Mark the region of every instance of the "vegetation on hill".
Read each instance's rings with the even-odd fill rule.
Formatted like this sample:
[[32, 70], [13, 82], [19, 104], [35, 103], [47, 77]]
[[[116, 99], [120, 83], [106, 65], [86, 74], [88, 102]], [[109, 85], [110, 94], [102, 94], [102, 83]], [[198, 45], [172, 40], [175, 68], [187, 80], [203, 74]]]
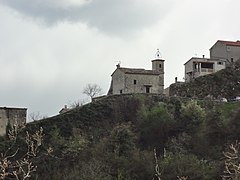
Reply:
[[233, 65], [232, 66], [217, 72], [213, 74], [208, 75], [199, 77], [194, 80], [194, 81], [187, 83], [176, 83], [171, 85], [170, 88], [170, 94], [171, 96], [176, 95], [182, 97], [193, 97], [204, 98], [208, 97], [218, 99], [216, 98], [224, 97], [228, 99], [232, 99], [236, 97], [236, 96], [240, 96], [240, 60]]
[[[188, 180], [216, 179], [222, 179], [222, 175], [227, 175], [225, 164], [226, 160], [223, 152], [227, 152], [229, 145], [240, 139], [240, 102], [230, 103], [216, 103], [206, 100], [199, 101], [175, 98], [176, 97], [168, 98], [156, 95], [150, 95], [136, 94], [134, 95], [123, 95], [109, 96], [103, 99], [72, 110], [54, 117], [34, 122], [27, 125], [26, 129], [29, 133], [37, 131], [42, 126], [44, 135], [43, 149], [50, 146], [53, 150], [51, 154], [33, 159], [33, 164], [37, 166], [36, 172], [32, 175], [31, 179], [80, 179], [85, 180], [93, 179], [100, 180], [150, 179], [157, 178], [155, 169], [156, 163], [159, 167], [161, 179], [166, 180], [177, 179], [177, 176], [182, 177], [188, 177]], [[3, 139], [0, 147], [2, 153], [8, 141]], [[154, 156], [153, 149], [156, 149], [157, 162]]]

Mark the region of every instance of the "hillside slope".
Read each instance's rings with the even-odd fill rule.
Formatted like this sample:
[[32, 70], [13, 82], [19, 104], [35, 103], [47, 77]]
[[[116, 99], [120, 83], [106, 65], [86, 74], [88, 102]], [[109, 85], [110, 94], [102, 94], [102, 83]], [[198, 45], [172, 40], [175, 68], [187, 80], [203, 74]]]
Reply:
[[[197, 101], [193, 101], [189, 99], [181, 99], [174, 97], [164, 97], [160, 95], [146, 94], [131, 94], [127, 95], [121, 95], [109, 96], [98, 101], [93, 102], [60, 115], [28, 124], [21, 135], [23, 135], [26, 130], [30, 133], [35, 132], [42, 126], [44, 135], [44, 141], [38, 153], [42, 155], [33, 158], [33, 164], [38, 166], [37, 171], [33, 174], [32, 179], [47, 179], [51, 180], [68, 179], [98, 180], [127, 179], [153, 179], [155, 176], [155, 161], [152, 150], [156, 148], [159, 167], [161, 171], [161, 179], [175, 180], [177, 176], [189, 176], [188, 180], [215, 179], [221, 179], [224, 169], [224, 160], [222, 153], [228, 145], [230, 143], [240, 139], [240, 102], [230, 103], [217, 103], [205, 100]], [[53, 151], [48, 155], [41, 152], [48, 147], [51, 147]], [[23, 141], [18, 141], [17, 147], [23, 147]], [[7, 139], [6, 143], [10, 143]]]
[[29, 124], [29, 127], [34, 126], [40, 126], [44, 128], [48, 133], [55, 128], [58, 128], [60, 131], [60, 135], [65, 136], [63, 137], [68, 137], [72, 136], [72, 132], [73, 128], [81, 129], [81, 132], [85, 134], [91, 134], [92, 138], [97, 138], [98, 139], [103, 136], [109, 133], [115, 124], [124, 122], [133, 121], [135, 120], [137, 110], [139, 104], [138, 100], [134, 98], [134, 95], [125, 95], [120, 96], [119, 95], [115, 96], [110, 96], [98, 101], [94, 102], [88, 104], [71, 110], [65, 113], [49, 118], [36, 122]]
[[212, 96], [214, 98], [224, 97], [228, 99], [231, 99], [237, 97], [235, 96], [240, 96], [240, 62], [237, 62], [234, 66], [226, 68], [226, 69], [219, 71], [213, 74], [208, 75], [197, 78], [193, 81], [188, 83], [180, 83], [182, 84], [176, 83], [171, 85], [170, 88], [170, 96], [177, 95], [177, 96], [186, 97], [193, 97], [204, 98], [208, 96]]
[[[122, 177], [119, 179], [152, 179], [154, 172], [153, 148], [157, 148], [157, 152], [159, 157], [159, 165], [162, 170], [162, 179], [176, 179], [176, 175], [187, 176], [191, 179], [220, 179], [220, 176], [223, 172], [223, 160], [222, 153], [229, 142], [233, 142], [240, 139], [240, 124], [238, 120], [240, 119], [240, 103], [215, 103], [211, 101], [194, 101], [186, 99], [183, 100], [175, 97], [168, 98], [157, 95], [136, 94], [134, 95], [123, 95], [109, 96], [103, 99], [72, 110], [66, 113], [50, 118], [29, 124], [27, 129], [34, 130], [41, 126], [44, 130], [45, 134], [45, 143], [51, 145], [54, 150], [54, 156], [48, 157], [35, 162], [45, 167], [39, 166], [37, 176], [44, 177], [46, 172], [49, 174], [49, 179], [58, 179], [63, 176], [66, 179], [78, 179], [79, 176], [83, 179], [117, 179], [117, 177]], [[164, 158], [166, 149], [168, 158]], [[207, 161], [202, 164], [202, 159]]]

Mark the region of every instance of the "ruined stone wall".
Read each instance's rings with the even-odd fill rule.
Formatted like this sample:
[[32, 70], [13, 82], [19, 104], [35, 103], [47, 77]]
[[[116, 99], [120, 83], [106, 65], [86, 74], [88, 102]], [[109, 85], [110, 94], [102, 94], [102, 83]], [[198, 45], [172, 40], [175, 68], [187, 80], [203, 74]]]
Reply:
[[6, 127], [8, 123], [8, 119], [6, 110], [4, 109], [0, 109], [0, 136], [1, 136], [5, 135], [6, 131]]
[[4, 107], [0, 108], [0, 135], [2, 136], [6, 134], [6, 128], [9, 122], [11, 126], [13, 126], [15, 122], [19, 125], [22, 125], [26, 123], [26, 121], [27, 109], [23, 108], [11, 108]]

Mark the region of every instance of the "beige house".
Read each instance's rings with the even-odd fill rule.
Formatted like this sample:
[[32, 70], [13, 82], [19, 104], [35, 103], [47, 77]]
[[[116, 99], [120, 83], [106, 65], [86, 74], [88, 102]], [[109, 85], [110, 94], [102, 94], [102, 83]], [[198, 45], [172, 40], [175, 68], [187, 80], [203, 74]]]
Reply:
[[240, 59], [240, 41], [235, 41], [237, 42], [231, 41], [226, 41], [218, 40], [210, 49], [210, 58], [205, 58], [204, 56], [201, 58], [197, 57], [193, 57], [184, 64], [185, 68], [185, 82], [188, 82], [198, 77], [214, 73], [220, 70], [225, 68], [233, 63]]
[[164, 89], [164, 60], [162, 59], [156, 58], [158, 59], [152, 60], [152, 70], [139, 69], [135, 68], [126, 68], [120, 67], [119, 63], [116, 69], [112, 74], [112, 79], [110, 88], [108, 94], [118, 94], [139, 93], [153, 93], [162, 94]]
[[235, 62], [240, 59], [240, 41], [226, 41], [218, 40], [210, 49], [210, 58], [212, 59], [216, 59], [225, 60], [227, 64], [225, 65], [228, 65], [234, 62]]
[[16, 122], [18, 125], [22, 125], [26, 124], [26, 120], [27, 110], [26, 108], [14, 108], [4, 107], [0, 107], [0, 136], [2, 136], [6, 134], [6, 128], [9, 123], [12, 127]]
[[214, 73], [226, 67], [226, 60], [215, 59], [205, 58], [192, 57], [191, 59], [184, 64], [185, 68], [185, 82], [188, 82], [198, 77]]

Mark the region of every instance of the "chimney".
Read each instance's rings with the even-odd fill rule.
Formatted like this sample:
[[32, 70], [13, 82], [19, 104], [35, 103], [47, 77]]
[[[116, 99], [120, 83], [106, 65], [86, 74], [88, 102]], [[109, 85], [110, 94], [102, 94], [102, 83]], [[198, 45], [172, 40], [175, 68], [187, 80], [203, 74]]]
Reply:
[[205, 55], [202, 55], [203, 58], [205, 58]]
[[115, 66], [118, 68], [120, 68], [120, 64], [119, 63]]
[[175, 83], [177, 83], [177, 77], [175, 77]]
[[67, 105], [64, 105], [64, 109], [67, 109]]

